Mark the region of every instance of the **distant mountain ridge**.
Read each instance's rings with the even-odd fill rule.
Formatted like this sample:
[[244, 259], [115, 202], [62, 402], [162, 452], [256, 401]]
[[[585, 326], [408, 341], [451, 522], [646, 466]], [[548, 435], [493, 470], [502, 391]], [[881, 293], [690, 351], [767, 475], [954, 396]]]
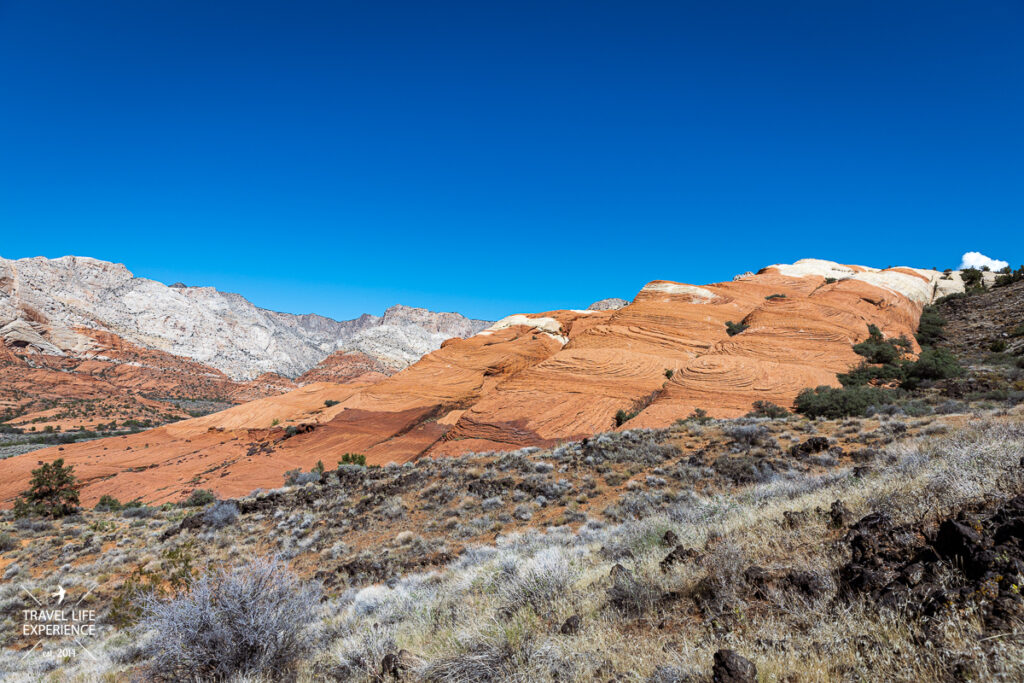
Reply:
[[123, 265], [85, 257], [67, 256], [55, 259], [40, 257], [12, 260], [0, 258], [0, 338], [7, 347], [56, 356], [86, 354], [95, 345], [92, 335], [81, 333], [82, 329], [106, 331], [138, 346], [191, 359], [222, 371], [233, 380], [249, 380], [270, 372], [295, 379], [336, 351], [361, 352], [392, 372], [404, 368], [452, 337], [468, 337], [487, 327], [490, 322], [470, 319], [456, 313], [442, 313], [396, 305], [380, 316], [365, 314], [353, 320], [340, 321], [314, 314], [299, 315], [260, 309], [239, 294], [219, 291], [212, 287], [191, 287], [176, 283], [171, 286], [134, 275]]

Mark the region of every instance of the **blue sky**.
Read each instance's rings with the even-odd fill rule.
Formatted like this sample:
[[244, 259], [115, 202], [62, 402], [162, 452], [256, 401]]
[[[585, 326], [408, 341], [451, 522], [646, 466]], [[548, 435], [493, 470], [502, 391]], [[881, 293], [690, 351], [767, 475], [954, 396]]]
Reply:
[[279, 2], [0, 0], [0, 256], [87, 255], [125, 263], [137, 275], [237, 291], [264, 307], [345, 318], [400, 302], [494, 319], [513, 312], [584, 306], [606, 296], [632, 297], [649, 279], [713, 282], [768, 264], [812, 256], [857, 263], [956, 267], [963, 252], [975, 250], [1017, 264], [1024, 260], [1024, 6], [1017, 0], [980, 3], [817, 0], [780, 2]]

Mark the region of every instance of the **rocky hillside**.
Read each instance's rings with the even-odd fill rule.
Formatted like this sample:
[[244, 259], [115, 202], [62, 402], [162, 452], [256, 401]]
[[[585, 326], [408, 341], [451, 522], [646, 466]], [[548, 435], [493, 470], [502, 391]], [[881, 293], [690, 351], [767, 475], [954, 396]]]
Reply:
[[[59, 454], [79, 468], [85, 501], [129, 490], [149, 501], [176, 501], [195, 488], [211, 488], [221, 495], [238, 496], [257, 488], [278, 485], [285, 470], [311, 468], [319, 460], [332, 463], [347, 453], [363, 454], [369, 463], [407, 462], [421, 457], [545, 447], [614, 429], [663, 428], [700, 411], [714, 417], [731, 418], [746, 414], [758, 400], [788, 407], [803, 388], [840, 384], [836, 378], [864, 360], [851, 347], [869, 337], [869, 326], [877, 326], [886, 337], [913, 339], [923, 305], [964, 288], [959, 275], [905, 268], [878, 270], [819, 261], [802, 261], [795, 264], [772, 266], [727, 282], [701, 286], [663, 281], [648, 283], [629, 305], [614, 309], [512, 315], [467, 339], [451, 339], [410, 367], [382, 381], [355, 357], [355, 371], [368, 382], [312, 384], [284, 395], [259, 400], [211, 415], [116, 440], [103, 440], [69, 446]], [[37, 459], [58, 457], [55, 450], [6, 461], [9, 483], [0, 482], [0, 500], [7, 504], [22, 487]]]
[[68, 256], [56, 259], [34, 258], [15, 260], [0, 259], [0, 337], [9, 348], [52, 356], [80, 356], [98, 348], [93, 332], [108, 332], [135, 346], [190, 359], [220, 371], [232, 380], [245, 381], [269, 372], [293, 378], [311, 369], [335, 350], [361, 351], [394, 371], [407, 366], [448, 338], [470, 336], [488, 325], [485, 321], [470, 320], [456, 313], [438, 313], [402, 306], [390, 308], [382, 317], [366, 315], [341, 322], [317, 315], [296, 315], [260, 309], [238, 294], [221, 292], [211, 287], [188, 287], [180, 283], [170, 286], [133, 275], [125, 266], [88, 258]]
[[[1022, 680], [1024, 499], [1022, 408], [975, 408], [958, 414], [814, 420], [799, 417], [686, 420], [668, 429], [610, 433], [552, 448], [420, 461], [375, 469], [346, 463], [294, 477], [287, 486], [221, 502], [200, 494], [178, 504], [150, 507], [113, 500], [58, 520], [0, 514], [0, 666], [9, 681], [231, 680], [252, 682], [645, 681], [649, 683], [884, 680], [901, 681]], [[87, 610], [95, 627], [86, 637], [41, 639], [25, 629], [25, 611], [51, 604], [57, 591]]]

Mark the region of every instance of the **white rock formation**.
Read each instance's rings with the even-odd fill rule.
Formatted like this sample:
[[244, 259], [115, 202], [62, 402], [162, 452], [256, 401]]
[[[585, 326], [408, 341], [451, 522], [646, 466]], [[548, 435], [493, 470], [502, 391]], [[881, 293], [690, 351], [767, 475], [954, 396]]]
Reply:
[[[947, 275], [941, 271], [912, 268], [902, 268], [921, 275], [919, 277], [893, 269], [879, 269], [862, 266], [851, 266], [818, 259], [801, 259], [792, 264], [777, 264], [769, 267], [783, 275], [798, 277], [809, 275], [816, 275], [828, 278], [861, 280], [873, 285], [896, 292], [924, 305], [949, 294], [964, 291], [964, 284], [959, 271], [952, 271]], [[986, 279], [986, 285], [990, 285], [994, 277]]]
[[491, 324], [457, 315], [399, 306], [387, 310], [383, 317], [364, 315], [354, 320], [338, 321], [318, 315], [296, 315], [260, 309], [238, 294], [221, 292], [211, 287], [168, 286], [149, 279], [135, 277], [125, 266], [83, 257], [68, 256], [56, 259], [34, 258], [15, 260], [0, 259], [0, 336], [7, 345], [42, 353], [77, 353], [89, 350], [91, 339], [74, 331], [77, 327], [109, 331], [137, 345], [187, 357], [220, 369], [234, 379], [245, 380], [270, 371], [294, 378], [336, 350], [359, 350], [398, 370], [408, 365], [449, 338], [470, 336]]

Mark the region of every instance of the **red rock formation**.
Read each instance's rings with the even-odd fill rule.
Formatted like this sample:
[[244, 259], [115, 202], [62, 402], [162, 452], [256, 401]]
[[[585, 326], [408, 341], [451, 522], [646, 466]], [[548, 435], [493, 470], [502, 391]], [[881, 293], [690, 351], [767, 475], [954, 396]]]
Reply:
[[336, 351], [323, 360], [315, 367], [303, 374], [296, 380], [297, 384], [302, 385], [318, 382], [324, 382], [345, 383], [353, 381], [364, 383], [371, 383], [382, 380], [393, 374], [394, 370], [378, 360], [358, 351]]
[[[346, 452], [364, 453], [370, 463], [400, 462], [419, 457], [552, 444], [614, 428], [618, 410], [638, 412], [622, 428], [666, 426], [700, 408], [719, 418], [747, 413], [755, 400], [766, 400], [787, 407], [803, 387], [837, 383], [835, 376], [861, 361], [850, 347], [865, 338], [872, 323], [889, 335], [913, 337], [922, 304], [950, 285], [938, 281], [939, 273], [901, 269], [883, 271], [812, 261], [764, 269], [761, 273], [702, 287], [663, 281], [650, 282], [627, 307], [600, 311], [564, 311], [512, 316], [468, 339], [452, 339], [407, 369], [377, 383], [352, 382], [349, 373], [363, 361], [341, 357], [317, 372], [348, 379], [348, 383], [321, 383], [124, 439], [110, 439], [67, 447], [61, 454], [83, 472], [86, 503], [105, 493], [157, 501], [176, 500], [198, 485], [228, 496], [280, 485], [285, 470], [312, 467], [319, 459], [331, 467]], [[58, 457], [54, 449], [12, 458], [0, 465], [11, 475], [0, 481], [0, 501], [8, 505], [37, 461]], [[730, 337], [725, 326], [729, 321], [746, 325], [745, 331]]]

